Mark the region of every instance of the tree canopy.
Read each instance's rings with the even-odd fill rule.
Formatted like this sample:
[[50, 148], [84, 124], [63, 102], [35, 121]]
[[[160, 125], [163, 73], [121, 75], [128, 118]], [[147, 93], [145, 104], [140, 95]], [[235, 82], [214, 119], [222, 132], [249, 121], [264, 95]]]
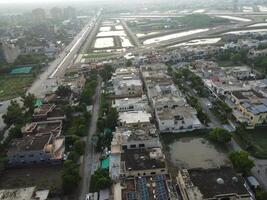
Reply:
[[212, 129], [209, 133], [209, 135], [208, 135], [211, 140], [224, 144], [225, 144], [231, 141], [232, 136], [231, 133], [229, 133], [226, 129], [220, 128], [216, 128]]
[[238, 171], [243, 173], [245, 174], [249, 173], [251, 169], [255, 166], [254, 161], [249, 158], [249, 153], [245, 151], [234, 151], [236, 152], [232, 152], [229, 157], [232, 162], [234, 166]]

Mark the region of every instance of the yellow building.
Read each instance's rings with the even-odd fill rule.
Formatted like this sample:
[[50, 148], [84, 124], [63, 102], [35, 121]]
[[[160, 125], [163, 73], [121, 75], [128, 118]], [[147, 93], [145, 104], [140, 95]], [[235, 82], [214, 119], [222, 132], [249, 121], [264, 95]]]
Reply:
[[254, 90], [251, 90], [247, 91], [238, 91], [232, 92], [231, 97], [232, 102], [236, 105], [235, 109], [233, 110], [233, 114], [237, 120], [238, 121], [242, 123], [243, 122], [248, 123], [248, 125], [252, 125], [253, 126], [267, 122], [267, 98], [263, 96], [259, 93]]

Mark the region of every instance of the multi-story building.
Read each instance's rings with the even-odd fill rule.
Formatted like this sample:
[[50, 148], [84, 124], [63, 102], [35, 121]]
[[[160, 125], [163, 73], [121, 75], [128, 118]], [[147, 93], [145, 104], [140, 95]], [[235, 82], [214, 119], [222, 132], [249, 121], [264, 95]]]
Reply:
[[8, 63], [14, 63], [14, 62], [20, 54], [20, 48], [15, 45], [4, 41], [0, 41], [0, 59], [2, 59], [6, 61]]
[[6, 189], [0, 190], [0, 199], [3, 200], [16, 200], [14, 199], [21, 200], [47, 200], [49, 195], [49, 190], [37, 190], [37, 188], [35, 187], [28, 187], [24, 188], [8, 189]]
[[231, 93], [231, 101], [235, 104], [235, 108], [233, 110], [233, 114], [237, 120], [237, 121], [242, 122], [248, 123], [248, 124], [253, 126], [267, 122], [267, 98], [262, 95], [254, 90], [244, 91], [240, 90], [242, 91], [236, 91]]
[[46, 121], [44, 122], [35, 122], [28, 124], [22, 128], [22, 134], [23, 134], [22, 138], [18, 138], [12, 141], [7, 154], [8, 158], [8, 163], [11, 167], [25, 165], [44, 164], [61, 164], [64, 158], [65, 146], [65, 138], [61, 134], [62, 125], [62, 121]]
[[177, 181], [181, 195], [184, 200], [222, 200], [226, 199], [231, 200], [248, 200], [252, 198], [244, 185], [246, 184], [244, 180], [241, 176], [237, 175], [232, 168], [217, 168], [215, 169], [194, 169], [188, 170], [184, 169], [178, 171]]
[[143, 111], [148, 109], [148, 101], [146, 95], [142, 95], [142, 97], [140, 98], [133, 98], [115, 99], [113, 102], [112, 106], [116, 108], [118, 112], [136, 111]]

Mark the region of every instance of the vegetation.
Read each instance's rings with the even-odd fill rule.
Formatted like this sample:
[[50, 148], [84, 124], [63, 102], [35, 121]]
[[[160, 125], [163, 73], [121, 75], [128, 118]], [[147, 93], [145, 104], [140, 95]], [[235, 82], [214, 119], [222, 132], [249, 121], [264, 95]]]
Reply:
[[26, 92], [27, 88], [30, 86], [34, 79], [34, 77], [32, 76], [16, 76], [4, 75], [0, 75], [0, 101], [11, 99], [22, 95]]
[[257, 200], [266, 200], [267, 198], [267, 192], [263, 189], [259, 187], [258, 187], [255, 192], [255, 196]]
[[114, 131], [117, 124], [118, 118], [119, 116], [117, 111], [115, 107], [114, 109], [111, 104], [111, 100], [108, 99], [106, 95], [107, 94], [102, 94], [101, 98], [100, 109], [100, 116], [97, 122], [98, 133], [96, 137], [97, 137], [97, 139], [96, 150], [99, 151], [103, 150], [105, 147], [109, 148], [112, 140], [112, 131]]
[[213, 26], [217, 24], [224, 24], [229, 22], [229, 20], [227, 19], [219, 18], [215, 17], [211, 17], [207, 15], [203, 14], [190, 14], [192, 15], [187, 15], [183, 17], [179, 17], [178, 19], [185, 27], [196, 28], [201, 28], [206, 27]]
[[92, 98], [95, 92], [95, 91], [97, 84], [97, 78], [96, 74], [93, 74], [86, 82], [83, 90], [81, 96], [80, 104], [91, 105], [93, 100]]
[[188, 85], [188, 87], [193, 88], [197, 93], [200, 97], [207, 97], [208, 93], [201, 78], [200, 77], [196, 75], [188, 69], [187, 68], [183, 68], [178, 70], [177, 71], [174, 78], [176, 82], [177, 82], [180, 87], [180, 84], [183, 88], [183, 85]]
[[13, 100], [12, 100], [9, 106], [5, 115], [3, 115], [4, 123], [9, 127], [14, 124], [17, 125], [21, 125], [25, 122], [24, 113], [23, 107], [21, 106], [20, 105], [17, 101]]
[[242, 172], [244, 174], [248, 174], [250, 171], [254, 166], [254, 161], [249, 158], [249, 153], [245, 151], [236, 151], [231, 153], [230, 153], [229, 157], [235, 168], [236, 168], [238, 172]]
[[263, 133], [267, 132], [266, 131], [266, 127], [256, 127], [255, 129], [251, 130], [247, 130], [245, 127], [245, 125], [240, 125], [235, 132], [234, 136], [236, 140], [240, 145], [244, 149], [249, 152], [255, 157], [264, 159], [267, 158], [267, 135]]
[[225, 103], [219, 100], [215, 100], [213, 103], [213, 108], [211, 109], [214, 114], [219, 118], [222, 123], [227, 124], [228, 122], [228, 118], [231, 117], [232, 113], [232, 109]]
[[72, 160], [68, 160], [64, 162], [62, 173], [62, 178], [63, 190], [65, 194], [70, 194], [75, 189], [79, 182], [80, 181], [79, 168]]
[[112, 181], [110, 177], [109, 176], [109, 171], [104, 169], [99, 169], [95, 171], [95, 173], [91, 176], [90, 191], [91, 192], [98, 192], [102, 189], [104, 189], [110, 187], [112, 185]]
[[207, 114], [203, 112], [203, 110], [198, 101], [198, 99], [192, 96], [188, 96], [187, 98], [187, 102], [193, 107], [195, 108], [197, 112], [197, 116], [202, 123], [206, 125], [210, 122], [210, 120], [207, 115]]
[[222, 128], [216, 128], [212, 129], [209, 133], [208, 138], [213, 141], [216, 142], [223, 144], [226, 144], [230, 142], [232, 137], [231, 133], [230, 133], [226, 130]]
[[57, 88], [56, 92], [56, 96], [57, 95], [61, 97], [69, 97], [70, 96], [72, 92], [70, 87], [69, 86], [65, 86], [61, 85]]

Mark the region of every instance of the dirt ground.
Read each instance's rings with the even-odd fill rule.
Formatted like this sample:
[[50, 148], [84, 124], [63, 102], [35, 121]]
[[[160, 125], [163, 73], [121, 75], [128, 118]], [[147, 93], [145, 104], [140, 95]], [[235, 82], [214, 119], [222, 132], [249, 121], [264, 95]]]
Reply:
[[41, 189], [49, 189], [54, 191], [60, 189], [61, 189], [62, 184], [61, 179], [61, 167], [57, 166], [51, 166], [47, 167], [43, 167], [15, 169], [9, 169], [4, 171], [0, 177], [0, 189], [12, 188], [23, 187], [32, 186], [36, 186]]

